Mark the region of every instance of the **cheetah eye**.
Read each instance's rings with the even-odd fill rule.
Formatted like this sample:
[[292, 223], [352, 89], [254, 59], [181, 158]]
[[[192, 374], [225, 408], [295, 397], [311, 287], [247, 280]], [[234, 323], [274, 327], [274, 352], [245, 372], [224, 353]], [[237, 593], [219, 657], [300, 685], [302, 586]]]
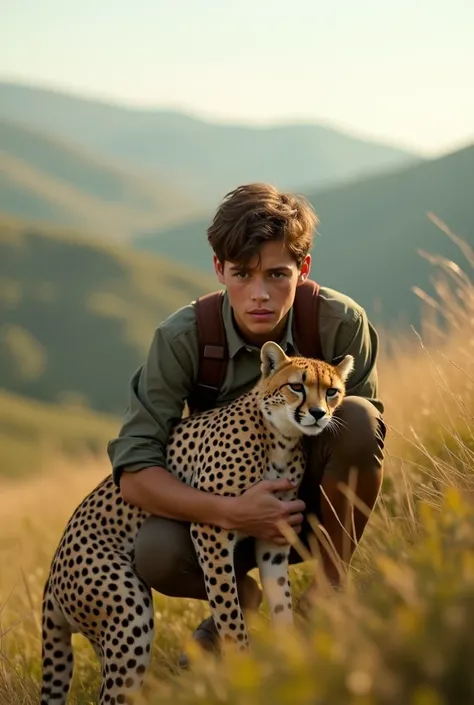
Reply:
[[329, 388], [326, 393], [327, 398], [331, 398], [336, 396], [339, 394], [339, 390], [336, 388]]
[[294, 391], [298, 393], [302, 393], [304, 389], [304, 385], [300, 383], [289, 383], [289, 387]]

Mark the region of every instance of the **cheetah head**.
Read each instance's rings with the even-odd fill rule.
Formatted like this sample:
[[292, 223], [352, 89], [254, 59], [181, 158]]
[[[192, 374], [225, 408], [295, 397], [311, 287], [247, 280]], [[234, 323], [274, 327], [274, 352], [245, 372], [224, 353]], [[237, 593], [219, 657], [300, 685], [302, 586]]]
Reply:
[[328, 427], [336, 428], [339, 421], [333, 414], [343, 401], [346, 389], [345, 384], [348, 377], [354, 368], [354, 358], [348, 354], [335, 366], [319, 360], [300, 357], [288, 357], [278, 344], [270, 341], [265, 343], [261, 349], [261, 377], [258, 387], [261, 410], [266, 419], [280, 432], [288, 436], [296, 436], [301, 435], [316, 436]]

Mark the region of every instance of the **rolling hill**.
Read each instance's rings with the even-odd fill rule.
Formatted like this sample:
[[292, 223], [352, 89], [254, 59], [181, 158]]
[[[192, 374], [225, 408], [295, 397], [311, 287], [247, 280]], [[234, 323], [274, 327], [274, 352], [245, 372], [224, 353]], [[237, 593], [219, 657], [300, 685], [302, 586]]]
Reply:
[[153, 176], [99, 157], [84, 148], [73, 147], [57, 137], [53, 138], [26, 127], [0, 119], [0, 211], [28, 219], [79, 227], [118, 239], [128, 238], [133, 231], [145, 227], [156, 227], [157, 223], [169, 225], [187, 216], [199, 213], [199, 207], [184, 188], [155, 172]]
[[53, 404], [25, 398], [0, 389], [0, 482], [4, 477], [14, 478], [37, 473], [57, 458], [105, 457], [107, 442], [119, 432], [121, 417], [116, 417], [71, 404]]
[[[419, 302], [412, 292], [413, 285], [432, 291], [430, 280], [434, 269], [417, 253], [420, 248], [464, 263], [458, 249], [426, 216], [430, 210], [447, 223], [452, 230], [472, 244], [474, 240], [474, 145], [438, 159], [334, 188], [307, 194], [321, 220], [313, 251], [312, 277], [324, 284], [343, 291], [363, 304], [375, 321], [389, 327], [411, 323], [418, 325], [420, 318]], [[207, 217], [135, 238], [136, 246], [200, 268], [204, 271], [211, 271], [211, 260], [206, 240], [206, 229], [212, 216], [211, 211]]]
[[0, 119], [26, 126], [67, 142], [147, 170], [157, 170], [173, 183], [179, 183], [187, 193], [201, 200], [204, 206], [214, 207], [227, 191], [240, 183], [259, 180], [272, 181], [283, 188], [312, 189], [359, 177], [364, 174], [386, 172], [399, 165], [419, 161], [419, 157], [406, 151], [363, 139], [317, 124], [289, 124], [261, 127], [215, 124], [180, 113], [161, 110], [139, 110], [78, 97], [61, 92], [3, 82], [0, 86]]
[[84, 236], [60, 230], [47, 230], [4, 219], [0, 225], [0, 388], [16, 394], [52, 403], [68, 403], [120, 415], [127, 404], [127, 386], [129, 378], [144, 359], [156, 325], [173, 311], [199, 295], [216, 287], [215, 278], [157, 257], [87, 240]]

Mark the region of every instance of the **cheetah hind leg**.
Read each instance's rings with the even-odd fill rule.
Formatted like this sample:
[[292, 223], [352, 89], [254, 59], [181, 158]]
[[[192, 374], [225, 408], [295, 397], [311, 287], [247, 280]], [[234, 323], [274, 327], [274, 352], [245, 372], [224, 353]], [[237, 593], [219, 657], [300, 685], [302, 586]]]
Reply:
[[65, 705], [67, 701], [73, 670], [72, 630], [53, 596], [48, 584], [47, 584], [44, 591], [42, 612], [42, 664], [41, 705]]
[[150, 663], [154, 632], [153, 600], [151, 592], [141, 579], [124, 566], [121, 571], [117, 571], [120, 576], [117, 582], [119, 589], [113, 594], [113, 601], [109, 606], [110, 618], [103, 625], [99, 640], [101, 667], [101, 685], [99, 699], [99, 705], [128, 705], [136, 701], [135, 695], [140, 697], [146, 672]]
[[294, 624], [289, 575], [289, 546], [281, 547], [273, 543], [256, 540], [256, 558], [264, 593], [268, 603], [272, 622], [276, 628], [284, 628]]
[[191, 537], [204, 575], [206, 592], [214, 621], [223, 645], [228, 644], [236, 646], [238, 650], [245, 651], [249, 645], [249, 638], [241, 606], [239, 600], [234, 565], [234, 550], [236, 542], [235, 532], [228, 531], [209, 525], [192, 523], [191, 528]]

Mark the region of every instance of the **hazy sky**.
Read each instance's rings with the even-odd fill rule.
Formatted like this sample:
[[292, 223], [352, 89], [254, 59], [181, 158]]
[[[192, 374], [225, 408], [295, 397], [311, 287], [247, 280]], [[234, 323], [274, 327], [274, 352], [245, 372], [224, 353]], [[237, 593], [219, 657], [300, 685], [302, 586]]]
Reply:
[[1, 21], [0, 70], [1, 78], [62, 88], [139, 106], [177, 108], [209, 119], [244, 122], [317, 121], [416, 149], [427, 154], [439, 153], [474, 141], [474, 0], [167, 0], [108, 0], [0, 0]]

